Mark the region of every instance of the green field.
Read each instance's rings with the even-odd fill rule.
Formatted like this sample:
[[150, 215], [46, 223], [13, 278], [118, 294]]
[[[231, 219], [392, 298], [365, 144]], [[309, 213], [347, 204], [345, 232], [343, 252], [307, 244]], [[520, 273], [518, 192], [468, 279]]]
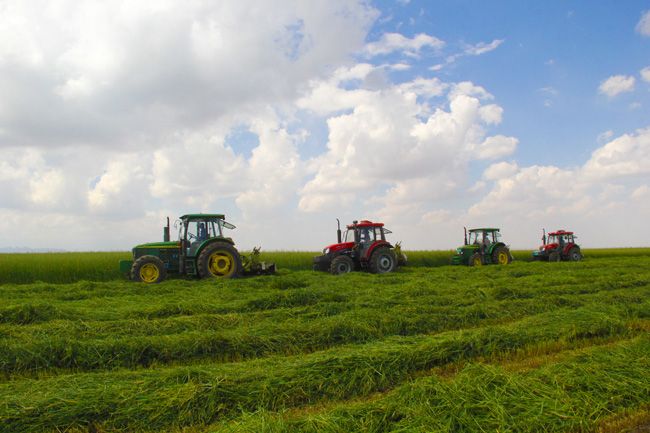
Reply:
[[[130, 252], [102, 252], [78, 253], [67, 253], [0, 254], [0, 284], [11, 283], [32, 283], [36, 282], [67, 283], [83, 280], [94, 281], [111, 281], [125, 278], [119, 272], [117, 264], [122, 259], [131, 259]], [[312, 269], [312, 257], [321, 253], [315, 252], [268, 252], [262, 251], [261, 260], [277, 263], [278, 268], [295, 271]], [[428, 267], [447, 266], [454, 251], [450, 250], [444, 251], [406, 251], [410, 266], [424, 266]], [[618, 249], [588, 249], [582, 251], [587, 258], [650, 256], [650, 248], [622, 248]], [[531, 250], [516, 250], [511, 253], [516, 261], [531, 261]]]
[[412, 265], [388, 276], [357, 273], [338, 277], [307, 271], [312, 253], [266, 253], [263, 259], [279, 263], [280, 275], [222, 281], [170, 280], [154, 286], [123, 281], [113, 267], [125, 253], [0, 255], [0, 370], [0, 432], [85, 431], [188, 432], [385, 432], [389, 431], [494, 432], [591, 432], [648, 431], [650, 418], [650, 249], [585, 251], [585, 261], [577, 263], [528, 263], [523, 251], [511, 265], [475, 268], [444, 266], [451, 252], [408, 252]]

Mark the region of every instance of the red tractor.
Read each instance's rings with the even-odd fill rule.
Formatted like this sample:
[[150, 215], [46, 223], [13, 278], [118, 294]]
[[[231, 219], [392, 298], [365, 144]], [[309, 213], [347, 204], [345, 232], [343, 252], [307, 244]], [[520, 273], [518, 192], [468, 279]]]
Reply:
[[544, 229], [542, 239], [543, 245], [539, 247], [539, 250], [533, 252], [533, 259], [538, 260], [546, 260], [550, 262], [558, 262], [562, 260], [567, 261], [579, 261], [583, 258], [579, 244], [574, 243], [576, 238], [573, 232], [562, 230], [558, 230], [554, 232], [548, 233], [548, 239]]
[[375, 223], [367, 220], [355, 221], [350, 225], [349, 224], [343, 238], [341, 234], [340, 222], [337, 218], [338, 227], [337, 232], [337, 243], [327, 246], [323, 251], [323, 255], [314, 257], [313, 269], [319, 271], [328, 271], [336, 275], [350, 272], [354, 270], [365, 270], [375, 273], [386, 273], [394, 271], [398, 266], [406, 263], [406, 256], [401, 253], [401, 249], [398, 245], [394, 246], [386, 241], [386, 237], [391, 231], [385, 228], [383, 223]]

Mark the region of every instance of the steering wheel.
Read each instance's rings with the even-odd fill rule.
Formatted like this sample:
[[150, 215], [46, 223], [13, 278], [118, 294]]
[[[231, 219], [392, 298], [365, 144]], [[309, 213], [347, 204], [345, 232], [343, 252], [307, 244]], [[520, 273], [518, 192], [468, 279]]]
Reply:
[[191, 233], [188, 233], [188, 239], [192, 240], [193, 239], [197, 239], [197, 236]]

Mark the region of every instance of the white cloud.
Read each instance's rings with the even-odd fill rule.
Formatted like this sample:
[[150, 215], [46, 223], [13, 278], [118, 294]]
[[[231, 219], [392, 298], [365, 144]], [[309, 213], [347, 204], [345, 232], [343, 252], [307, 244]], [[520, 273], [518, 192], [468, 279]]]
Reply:
[[650, 127], [618, 137], [595, 150], [589, 160], [583, 166], [572, 168], [562, 168], [554, 166], [541, 166], [519, 167], [514, 164], [504, 163], [493, 164], [483, 173], [486, 179], [494, 181], [493, 188], [468, 210], [467, 218], [478, 220], [492, 219], [516, 228], [521, 237], [536, 229], [536, 225], [542, 224], [548, 228], [572, 228], [581, 233], [588, 244], [595, 246], [615, 245], [619, 246], [642, 245], [649, 239], [645, 235], [634, 239], [620, 236], [620, 222], [625, 221], [626, 229], [636, 233], [642, 233], [650, 214], [650, 209], [647, 205], [648, 188], [647, 180], [650, 175]]
[[633, 91], [636, 79], [632, 76], [616, 75], [610, 77], [603, 81], [601, 83], [599, 87], [599, 93], [606, 95], [610, 97], [613, 97], [621, 93]]
[[408, 55], [413, 56], [417, 56], [422, 49], [426, 47], [434, 49], [440, 49], [445, 45], [444, 41], [432, 36], [422, 33], [416, 35], [411, 39], [399, 33], [384, 33], [378, 41], [366, 44], [363, 51], [367, 56], [372, 57], [380, 55], [385, 55], [397, 51], [403, 52]]
[[594, 179], [609, 178], [620, 178], [628, 176], [641, 175], [650, 175], [650, 128], [637, 130], [635, 134], [625, 134], [609, 142], [592, 153], [591, 157], [584, 166], [583, 171], [584, 175]]
[[475, 56], [481, 55], [494, 50], [500, 46], [505, 40], [503, 39], [494, 39], [491, 43], [480, 42], [474, 45], [468, 45], [464, 50], [464, 54], [468, 55]]
[[640, 71], [640, 75], [643, 80], [649, 83], [650, 83], [650, 66], [644, 68]]
[[614, 132], [611, 130], [607, 130], [598, 135], [597, 140], [598, 144], [603, 144], [609, 140], [614, 136]]
[[[329, 134], [328, 151], [310, 162], [314, 174], [300, 192], [300, 210], [312, 212], [353, 204], [358, 197], [364, 197], [368, 204], [380, 204], [382, 215], [396, 215], [396, 209], [413, 208], [437, 198], [446, 197], [463, 183], [467, 162], [472, 159], [493, 158], [509, 154], [515, 149], [517, 140], [511, 137], [497, 136], [486, 139], [485, 127], [501, 122], [502, 108], [494, 104], [482, 105], [481, 101], [493, 98], [485, 89], [470, 82], [464, 82], [450, 85], [435, 79], [419, 79], [373, 91], [346, 90], [340, 87], [338, 82], [328, 81], [312, 85], [312, 94], [301, 101], [304, 107], [318, 107], [324, 112], [331, 112], [332, 107], [341, 110], [346, 100], [349, 112], [328, 118]], [[449, 107], [428, 108], [428, 100], [446, 95]]]
[[644, 12], [640, 20], [637, 24], [635, 28], [636, 31], [640, 34], [644, 36], [650, 36], [650, 10]]
[[477, 151], [476, 157], [479, 159], [495, 159], [510, 155], [514, 152], [519, 142], [517, 138], [500, 135], [487, 137], [476, 149]]
[[516, 163], [502, 162], [491, 164], [484, 172], [483, 177], [488, 180], [496, 180], [504, 178], [511, 176], [517, 172], [519, 167]]

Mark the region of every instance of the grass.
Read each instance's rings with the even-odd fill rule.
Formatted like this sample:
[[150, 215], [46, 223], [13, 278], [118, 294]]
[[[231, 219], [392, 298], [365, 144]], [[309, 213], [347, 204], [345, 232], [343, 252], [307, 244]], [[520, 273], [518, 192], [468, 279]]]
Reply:
[[642, 420], [650, 397], [649, 357], [650, 349], [650, 257], [642, 254], [617, 256], [611, 251], [606, 256], [590, 258], [580, 263], [526, 263], [478, 268], [412, 266], [390, 275], [353, 274], [337, 277], [322, 273], [283, 270], [277, 276], [221, 281], [170, 280], [153, 286], [122, 281], [79, 281], [67, 284], [47, 282], [2, 284], [0, 292], [0, 432], [89, 431], [181, 431], [201, 433], [216, 431], [284, 432], [289, 431], [592, 431]]
[[[89, 252], [87, 253], [68, 253], [0, 254], [0, 284], [29, 284], [37, 282], [60, 283], [70, 283], [80, 281], [111, 281], [126, 278], [118, 270], [118, 260], [131, 258], [130, 252]], [[262, 251], [261, 260], [275, 263], [279, 269], [295, 271], [312, 269], [312, 259], [319, 252], [289, 251], [276, 251], [268, 252]], [[409, 258], [409, 265], [413, 267], [435, 267], [448, 265], [451, 257], [454, 253], [453, 249], [443, 251], [406, 251]], [[583, 251], [586, 258], [627, 257], [650, 256], [650, 248], [619, 248], [617, 249], [588, 249]], [[531, 261], [531, 250], [516, 250], [512, 252], [516, 261]]]

